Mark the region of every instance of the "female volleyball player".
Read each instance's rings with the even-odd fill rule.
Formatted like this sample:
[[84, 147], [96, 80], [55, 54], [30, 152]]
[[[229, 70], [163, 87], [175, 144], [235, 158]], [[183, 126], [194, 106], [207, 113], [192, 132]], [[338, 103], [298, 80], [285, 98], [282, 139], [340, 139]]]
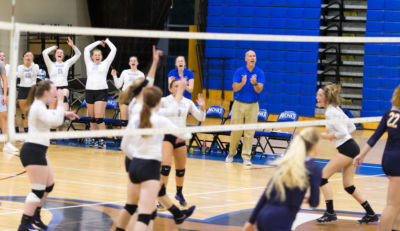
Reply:
[[[112, 77], [113, 75], [115, 85], [118, 89], [122, 87], [122, 90], [126, 90], [135, 79], [140, 78], [145, 78], [144, 73], [139, 70], [137, 68], [139, 64], [137, 57], [134, 56], [130, 57], [129, 62], [130, 69], [127, 69], [122, 72], [120, 78], [117, 77], [117, 72], [114, 68], [111, 73]], [[119, 104], [120, 112], [121, 113], [122, 127], [126, 127], [128, 122], [128, 105], [126, 104]]]
[[[38, 230], [33, 228], [32, 224], [43, 230], [48, 227], [42, 222], [40, 217], [41, 207], [44, 203], [47, 196], [53, 189], [54, 185], [54, 179], [50, 164], [48, 162], [46, 156], [47, 149], [49, 145], [49, 138], [28, 138], [23, 145], [20, 154], [20, 159], [28, 175], [32, 190], [26, 198], [25, 202], [24, 211], [18, 231]], [[75, 113], [68, 111], [64, 111], [63, 104], [64, 95], [62, 91], [58, 91], [53, 83], [49, 81], [41, 81], [36, 85], [32, 86], [26, 102], [26, 107], [28, 111], [27, 115], [29, 123], [29, 134], [33, 135], [40, 132], [48, 132], [50, 127], [59, 125], [63, 122], [64, 116], [72, 120], [79, 117]], [[57, 107], [55, 110], [47, 109], [47, 106], [53, 103], [57, 98]]]
[[23, 121], [24, 132], [28, 132], [28, 121], [25, 116], [26, 110], [26, 103], [29, 92], [32, 86], [36, 84], [37, 79], [37, 75], [39, 72], [39, 66], [33, 62], [34, 60], [34, 56], [32, 52], [26, 51], [23, 56], [23, 60], [24, 64], [17, 67], [17, 78], [20, 78], [20, 82], [19, 86], [17, 99], [21, 113], [21, 117]]
[[[135, 198], [138, 203], [139, 211], [138, 219], [135, 225], [135, 230], [146, 230], [150, 222], [156, 215], [156, 210], [155, 201], [160, 190], [160, 172], [162, 153], [161, 151], [164, 135], [159, 134], [153, 135], [136, 135], [124, 137], [121, 147], [124, 152], [131, 154], [133, 158], [129, 168], [129, 176], [133, 186], [133, 193], [131, 197]], [[161, 116], [156, 113], [160, 107], [160, 102], [162, 95], [162, 91], [156, 87], [147, 87], [142, 91], [143, 102], [140, 114], [135, 113], [131, 115], [127, 129], [131, 130], [141, 128], [177, 128], [172, 122], [165, 117]], [[186, 133], [182, 135], [174, 134], [181, 138], [189, 138]]]
[[[153, 45], [153, 61], [146, 80], [143, 78], [139, 78], [133, 81], [133, 82], [127, 89], [123, 91], [119, 98], [119, 102], [123, 104], [128, 104], [131, 100], [129, 115], [140, 113], [142, 106], [142, 92], [143, 88], [152, 86], [154, 81], [157, 65], [159, 61], [159, 56], [162, 56], [162, 51], [158, 50]], [[172, 203], [170, 199], [166, 193], [165, 185], [161, 184], [161, 187], [158, 196], [158, 200], [170, 211], [173, 216], [174, 220], [176, 224], [180, 224], [194, 212], [195, 206], [193, 206], [186, 210], [181, 210]], [[125, 229], [128, 224], [131, 217], [137, 209], [137, 198], [132, 198], [132, 185], [129, 181], [128, 186], [128, 199], [126, 204], [122, 210], [117, 221], [116, 227], [117, 225], [116, 231], [121, 231]], [[132, 157], [130, 153], [126, 153], [125, 164], [125, 168], [128, 173]], [[183, 92], [184, 87], [182, 86], [177, 94], [177, 98], [180, 97], [178, 100], [183, 99]], [[167, 109], [163, 114], [171, 114]], [[152, 220], [156, 217], [153, 215]]]
[[386, 205], [380, 218], [379, 231], [387, 231], [391, 230], [395, 220], [400, 211], [400, 170], [399, 166], [400, 162], [400, 129], [399, 131], [400, 125], [400, 84], [394, 91], [392, 99], [392, 108], [386, 111], [382, 118], [376, 131], [367, 142], [367, 143], [363, 148], [360, 153], [354, 160], [355, 167], [359, 167], [367, 154], [380, 138], [386, 130], [388, 133], [388, 137], [382, 159], [382, 166], [384, 173], [388, 176], [389, 182]]
[[191, 100], [191, 93], [193, 92], [194, 84], [194, 76], [192, 71], [186, 68], [185, 58], [182, 56], [178, 56], [175, 61], [175, 64], [176, 68], [172, 70], [168, 73], [168, 85], [169, 87], [173, 79], [179, 80], [182, 78], [186, 79], [188, 84], [185, 91], [184, 96], [185, 97]]
[[[86, 67], [87, 72], [86, 91], [85, 97], [87, 105], [88, 112], [90, 119], [90, 129], [93, 130], [105, 129], [104, 116], [108, 98], [108, 91], [107, 76], [109, 68], [116, 54], [117, 49], [112, 42], [108, 38], [104, 41], [97, 41], [87, 46], [84, 51], [84, 56]], [[103, 61], [102, 53], [99, 49], [95, 49], [96, 46], [101, 45], [105, 47], [106, 43], [110, 48], [110, 52], [105, 60]], [[97, 147], [100, 148], [104, 147], [105, 143], [104, 139], [91, 139], [89, 146], [92, 147], [97, 144]]]
[[243, 230], [248, 231], [256, 230], [255, 223], [259, 231], [290, 231], [294, 220], [306, 193], [307, 189], [310, 188], [310, 195], [308, 201], [311, 207], [317, 207], [319, 203], [319, 186], [321, 179], [321, 168], [312, 159], [318, 152], [319, 133], [316, 129], [310, 128], [306, 128], [299, 133], [294, 139], [286, 153], [281, 159], [277, 161], [277, 168], [268, 184], [266, 189], [256, 206], [249, 220], [245, 225]]
[[[337, 217], [334, 211], [333, 204], [333, 196], [332, 189], [328, 181], [328, 180], [332, 175], [342, 169], [343, 185], [345, 191], [358, 201], [365, 210], [367, 214], [360, 220], [357, 221], [360, 223], [366, 223], [378, 221], [378, 217], [373, 210], [366, 199], [362, 196], [360, 191], [354, 185], [353, 181], [355, 170], [352, 164], [353, 158], [357, 156], [360, 151], [359, 147], [350, 134], [352, 132], [356, 129], [354, 124], [343, 124], [337, 123], [326, 125], [326, 127], [329, 133], [322, 133], [321, 138], [333, 141], [339, 153], [333, 157], [324, 168], [322, 174], [321, 187], [326, 203], [326, 211], [322, 217], [317, 219], [317, 222], [322, 223], [336, 221]], [[339, 106], [341, 101], [340, 96], [341, 87], [331, 83], [318, 90], [316, 98], [318, 106], [326, 109], [325, 114], [326, 120], [339, 119], [346, 119], [348, 118]]]
[[[47, 71], [50, 77], [50, 81], [52, 81], [58, 89], [62, 89], [64, 96], [64, 109], [67, 110], [69, 109], [68, 100], [69, 95], [68, 82], [68, 75], [70, 67], [75, 64], [80, 57], [81, 53], [79, 49], [75, 46], [72, 40], [68, 37], [67, 44], [74, 50], [75, 54], [74, 56], [64, 62], [64, 51], [56, 46], [48, 47], [50, 48], [45, 49], [42, 53], [45, 63], [47, 67]], [[54, 58], [55, 56], [55, 62], [51, 61], [48, 53], [55, 51]], [[50, 105], [51, 110], [56, 108], [56, 101], [53, 105]]]
[[[161, 170], [161, 180], [166, 186], [168, 183], [168, 178], [171, 168], [172, 157], [174, 157], [176, 174], [175, 172], [176, 187], [177, 191], [175, 197], [180, 203], [182, 206], [186, 206], [187, 203], [183, 195], [183, 187], [186, 163], [187, 159], [187, 151], [186, 142], [183, 140], [178, 140], [176, 136], [165, 134], [162, 151], [163, 151], [163, 156]], [[201, 94], [198, 95], [197, 103], [200, 107], [200, 111], [191, 100], [185, 97], [178, 103], [177, 111], [177, 116], [167, 116], [175, 125], [182, 128], [186, 127], [186, 120], [189, 113], [190, 113], [199, 121], [204, 121], [205, 117], [205, 101]], [[175, 98], [178, 92], [180, 81], [183, 81], [187, 85], [184, 78], [179, 81], [175, 79], [170, 82], [169, 89], [172, 94], [162, 99], [162, 107], [167, 107], [176, 101]]]
[[[8, 118], [7, 112], [8, 96], [8, 82], [9, 64], [6, 64], [6, 60], [5, 53], [1, 51], [0, 52], [0, 70], [1, 84], [2, 82], [0, 89], [1, 94], [0, 95], [0, 122], [3, 135], [4, 134], [6, 134], [8, 130], [7, 124]], [[13, 154], [18, 152], [20, 150], [13, 145], [9, 142], [5, 142], [3, 148], [3, 153], [8, 153]]]

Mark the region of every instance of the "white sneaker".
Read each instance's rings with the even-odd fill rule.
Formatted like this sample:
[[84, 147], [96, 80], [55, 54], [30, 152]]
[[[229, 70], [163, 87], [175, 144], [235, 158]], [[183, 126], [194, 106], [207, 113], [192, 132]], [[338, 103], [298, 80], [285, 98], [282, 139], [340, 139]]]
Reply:
[[251, 160], [244, 160], [243, 163], [244, 166], [251, 166], [252, 164]]
[[4, 143], [3, 152], [6, 153], [18, 153], [19, 151], [19, 149], [17, 148], [9, 142], [8, 141], [5, 145]]
[[232, 163], [233, 161], [233, 156], [228, 155], [225, 160], [226, 163]]

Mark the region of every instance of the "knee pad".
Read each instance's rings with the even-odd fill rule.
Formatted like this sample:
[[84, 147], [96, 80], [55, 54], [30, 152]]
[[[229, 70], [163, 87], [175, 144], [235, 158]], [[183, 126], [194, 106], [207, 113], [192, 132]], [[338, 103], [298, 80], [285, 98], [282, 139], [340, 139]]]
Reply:
[[96, 123], [96, 118], [92, 117], [90, 117], [90, 123]]
[[185, 169], [182, 169], [178, 170], [177, 168], [176, 173], [176, 177], [184, 177], [185, 173]]
[[354, 185], [351, 185], [351, 186], [344, 188], [346, 192], [350, 194], [351, 196], [353, 194], [356, 188]]
[[126, 127], [128, 124], [128, 120], [121, 120], [121, 126]]
[[104, 119], [102, 118], [95, 118], [95, 123], [100, 124], [104, 122]]
[[137, 208], [137, 205], [129, 204], [125, 204], [124, 209], [131, 215], [133, 215], [135, 212]]
[[28, 195], [26, 198], [26, 202], [33, 202], [37, 203], [40, 202], [43, 197], [45, 192], [46, 186], [41, 184], [32, 184], [32, 190]]
[[171, 168], [171, 166], [166, 165], [162, 165], [161, 168], [161, 172], [160, 170], [161, 175], [165, 176], [169, 176]]
[[166, 195], [166, 189], [165, 184], [162, 184], [162, 185], [159, 191], [158, 197], [162, 197], [162, 196]]
[[157, 210], [156, 210], [152, 213], [151, 218], [151, 220], [154, 220], [157, 216]]
[[320, 185], [321, 187], [328, 183], [328, 179], [324, 178], [322, 178], [321, 181]]
[[141, 222], [147, 225], [149, 224], [152, 216], [152, 214], [139, 214], [137, 220], [139, 222]]
[[68, 99], [65, 95], [64, 98], [63, 102], [65, 103], [68, 103]]
[[22, 121], [23, 120], [25, 119], [25, 115], [23, 114], [21, 114]]
[[54, 184], [51, 185], [46, 187], [45, 192], [49, 193], [53, 190], [54, 186]]

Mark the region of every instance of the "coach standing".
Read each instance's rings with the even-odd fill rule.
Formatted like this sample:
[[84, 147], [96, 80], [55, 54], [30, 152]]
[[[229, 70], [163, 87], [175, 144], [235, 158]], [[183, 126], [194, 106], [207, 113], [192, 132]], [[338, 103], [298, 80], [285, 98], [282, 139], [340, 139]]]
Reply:
[[[260, 94], [264, 85], [264, 74], [262, 70], [255, 66], [256, 62], [256, 55], [254, 51], [248, 50], [245, 55], [246, 66], [239, 68], [235, 73], [233, 80], [234, 104], [233, 102], [232, 111], [231, 124], [252, 123], [257, 123], [259, 107], [258, 102], [260, 98]], [[251, 151], [255, 130], [245, 130], [244, 133], [242, 153], [243, 164], [246, 166], [251, 166]], [[229, 149], [229, 154], [225, 161], [230, 164], [233, 160], [233, 157], [236, 153], [237, 147], [243, 133], [243, 131], [232, 131]]]

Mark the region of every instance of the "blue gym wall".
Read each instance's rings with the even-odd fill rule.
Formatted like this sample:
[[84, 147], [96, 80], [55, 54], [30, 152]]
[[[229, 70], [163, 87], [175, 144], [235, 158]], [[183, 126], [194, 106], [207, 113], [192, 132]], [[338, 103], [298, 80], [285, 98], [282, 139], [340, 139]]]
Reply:
[[[315, 96], [317, 81], [319, 43], [281, 42], [224, 41], [208, 40], [205, 47], [206, 58], [210, 58], [208, 64], [208, 71], [209, 77], [208, 81], [209, 89], [222, 90], [222, 61], [214, 58], [227, 58], [225, 62], [225, 73], [224, 89], [232, 91], [232, 80], [235, 70], [241, 66], [245, 65], [244, 58], [245, 52], [250, 49], [255, 50], [257, 57], [257, 66], [265, 72], [266, 80], [263, 92], [261, 94], [260, 108], [265, 108], [270, 113], [277, 114], [286, 110], [296, 111], [299, 115], [315, 117]], [[207, 32], [290, 35], [320, 35], [321, 0], [209, 0], [207, 23]]]

